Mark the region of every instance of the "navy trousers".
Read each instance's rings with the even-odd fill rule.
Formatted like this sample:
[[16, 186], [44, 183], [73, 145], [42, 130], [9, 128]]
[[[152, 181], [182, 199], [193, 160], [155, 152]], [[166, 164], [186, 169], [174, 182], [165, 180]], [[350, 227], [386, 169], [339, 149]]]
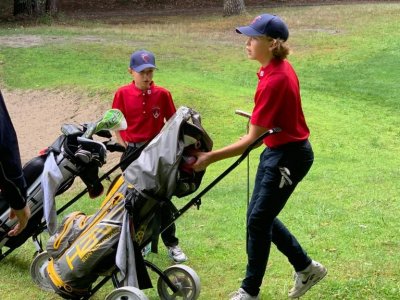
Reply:
[[[247, 250], [248, 262], [246, 270], [246, 276], [242, 283], [242, 288], [255, 297], [259, 293], [269, 256], [272, 241], [277, 246], [278, 250], [286, 256], [296, 271], [300, 271], [306, 268], [311, 262], [311, 260], [295, 238], [285, 226], [277, 217], [285, 205], [288, 199], [298, 184], [308, 172], [312, 165], [314, 157], [311, 145], [308, 140], [300, 142], [291, 143], [272, 149], [266, 148], [260, 156], [260, 160], [256, 176], [254, 189], [247, 213]], [[280, 169], [284, 167], [290, 171], [291, 186], [287, 181], [282, 187], [282, 174]]]

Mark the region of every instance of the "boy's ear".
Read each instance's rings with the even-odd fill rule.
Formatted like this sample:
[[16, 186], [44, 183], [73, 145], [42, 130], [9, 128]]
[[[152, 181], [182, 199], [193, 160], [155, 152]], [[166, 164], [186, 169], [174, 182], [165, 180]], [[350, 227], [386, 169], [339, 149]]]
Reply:
[[277, 47], [278, 43], [276, 39], [273, 39], [271, 44], [270, 49], [271, 51], [275, 49]]
[[133, 72], [133, 71], [129, 66], [128, 71], [132, 76]]

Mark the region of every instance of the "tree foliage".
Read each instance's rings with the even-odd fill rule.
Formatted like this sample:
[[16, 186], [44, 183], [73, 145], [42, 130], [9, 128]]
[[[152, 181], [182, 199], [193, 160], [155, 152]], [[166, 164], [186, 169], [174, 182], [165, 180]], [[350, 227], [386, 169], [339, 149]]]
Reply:
[[53, 14], [57, 13], [58, 9], [58, 1], [60, 0], [14, 0], [13, 14], [16, 15], [22, 14], [33, 15], [40, 15], [46, 13]]
[[[161, 8], [166, 7], [202, 7], [213, 6], [222, 4], [219, 0], [207, 0], [199, 2], [193, 2], [186, 0], [179, 1], [175, 0], [109, 0], [107, 1], [95, 0], [75, 1], [67, 0], [13, 0], [14, 5], [13, 8], [13, 14], [18, 15], [22, 14], [29, 15], [41, 15], [45, 13], [54, 14], [58, 12], [61, 7], [61, 9], [68, 8], [95, 8], [100, 9], [109, 7], [110, 9], [133, 5], [137, 8], [148, 8], [157, 7]], [[223, 15], [225, 16], [238, 15], [245, 12], [245, 0], [223, 0]]]

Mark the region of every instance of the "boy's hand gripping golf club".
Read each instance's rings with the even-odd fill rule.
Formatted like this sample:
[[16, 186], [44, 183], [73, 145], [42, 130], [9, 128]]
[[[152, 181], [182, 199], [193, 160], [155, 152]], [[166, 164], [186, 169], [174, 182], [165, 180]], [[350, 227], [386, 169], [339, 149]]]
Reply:
[[223, 179], [227, 175], [241, 163], [255, 147], [259, 145], [263, 140], [263, 139], [272, 134], [281, 132], [281, 128], [277, 127], [268, 130], [261, 135], [249, 145], [238, 159], [229, 167], [221, 174], [215, 179], [198, 194], [192, 199], [183, 207], [173, 214], [172, 221], [173, 222], [181, 215], [194, 205], [199, 209], [201, 202], [201, 197], [204, 195]]

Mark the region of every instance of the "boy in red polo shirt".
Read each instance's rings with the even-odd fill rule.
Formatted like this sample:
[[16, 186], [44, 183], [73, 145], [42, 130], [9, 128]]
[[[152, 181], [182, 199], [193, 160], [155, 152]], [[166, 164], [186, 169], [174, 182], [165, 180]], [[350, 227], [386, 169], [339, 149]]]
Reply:
[[[137, 159], [140, 153], [137, 149], [155, 137], [161, 130], [167, 120], [172, 117], [176, 110], [171, 94], [167, 89], [155, 85], [153, 81], [153, 75], [156, 68], [154, 54], [144, 50], [134, 52], [131, 56], [128, 71], [133, 76], [133, 82], [118, 89], [114, 97], [112, 107], [121, 110], [127, 121], [127, 129], [122, 131], [117, 131], [116, 134], [117, 141], [127, 149], [121, 157], [121, 161], [129, 157], [128, 161], [121, 165], [122, 170], [125, 170], [133, 160]], [[177, 263], [183, 262], [187, 260], [186, 256], [178, 245], [179, 241], [175, 235], [176, 227], [174, 223], [161, 234], [162, 239], [168, 250], [169, 256]], [[168, 220], [168, 215], [169, 211], [162, 210], [162, 220]]]
[[295, 238], [277, 217], [297, 185], [309, 171], [314, 159], [312, 148], [308, 140], [309, 132], [302, 109], [301, 103], [299, 83], [296, 73], [286, 58], [289, 53], [289, 49], [286, 43], [289, 34], [287, 26], [279, 17], [268, 14], [264, 14], [255, 18], [249, 26], [239, 27], [236, 32], [247, 36], [246, 49], [249, 59], [258, 61], [261, 65], [257, 74], [258, 78], [258, 84], [254, 98], [254, 106], [250, 122], [249, 133], [237, 142], [218, 150], [210, 152], [197, 154], [197, 161], [193, 166], [196, 171], [204, 170], [211, 163], [230, 157], [242, 154], [250, 144], [269, 129], [276, 127], [281, 128], [282, 132], [268, 136], [264, 140], [265, 148], [260, 157], [252, 198], [247, 211], [247, 253], [248, 259], [245, 277], [239, 290], [231, 295], [231, 300], [244, 300], [259, 299], [258, 295], [266, 268], [272, 242], [277, 246], [278, 250], [284, 254], [295, 269], [295, 284], [288, 294], [289, 298], [298, 298], [307, 292], [310, 288], [327, 274], [327, 269], [319, 263], [311, 259], [303, 249]]

